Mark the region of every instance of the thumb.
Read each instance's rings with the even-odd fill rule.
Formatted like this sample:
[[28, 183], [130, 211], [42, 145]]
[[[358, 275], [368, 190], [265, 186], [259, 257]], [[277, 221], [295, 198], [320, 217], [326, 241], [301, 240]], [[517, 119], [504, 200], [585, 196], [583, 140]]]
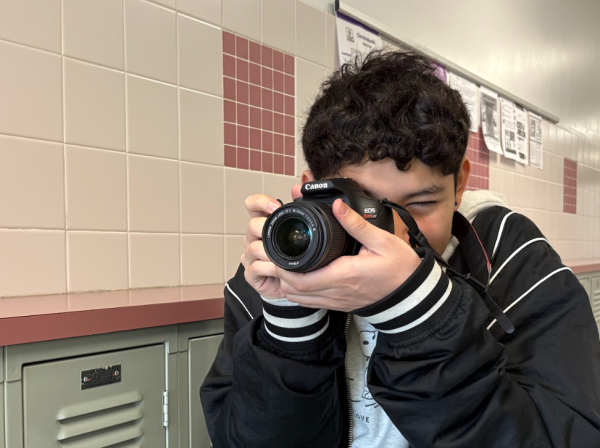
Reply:
[[389, 238], [389, 233], [373, 225], [367, 221], [360, 215], [347, 205], [341, 199], [337, 199], [334, 203], [332, 208], [335, 216], [347, 233], [369, 249], [379, 253], [385, 249], [386, 245], [386, 239]]
[[301, 185], [294, 185], [291, 190], [292, 199], [294, 199], [302, 197], [301, 190]]

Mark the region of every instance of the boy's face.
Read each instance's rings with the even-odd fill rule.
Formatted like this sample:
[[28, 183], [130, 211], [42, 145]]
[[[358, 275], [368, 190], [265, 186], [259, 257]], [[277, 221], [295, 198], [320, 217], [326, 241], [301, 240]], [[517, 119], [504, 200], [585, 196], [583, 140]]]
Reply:
[[[407, 171], [399, 171], [391, 158], [375, 162], [369, 161], [362, 165], [353, 165], [345, 167], [334, 177], [344, 177], [351, 178], [357, 182], [369, 196], [379, 200], [385, 198], [402, 206], [407, 209], [416, 221], [420, 229], [436, 252], [442, 254], [450, 239], [453, 214], [460, 205], [463, 193], [466, 187], [470, 169], [470, 162], [465, 158], [462, 162], [455, 189], [454, 175], [443, 176], [418, 160], [414, 160]], [[396, 232], [399, 236], [406, 238], [404, 225], [398, 216], [394, 213]], [[302, 176], [302, 183], [315, 180], [311, 171], [305, 171]]]

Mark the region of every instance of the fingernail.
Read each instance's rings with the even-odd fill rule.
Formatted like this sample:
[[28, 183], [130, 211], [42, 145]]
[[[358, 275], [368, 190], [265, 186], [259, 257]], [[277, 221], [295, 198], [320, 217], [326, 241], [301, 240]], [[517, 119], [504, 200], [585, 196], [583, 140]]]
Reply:
[[268, 210], [271, 212], [273, 212], [280, 207], [280, 203], [276, 201], [271, 201], [268, 205]]
[[341, 208], [341, 214], [342, 216], [346, 216], [348, 214], [349, 208], [347, 204], [342, 201]]

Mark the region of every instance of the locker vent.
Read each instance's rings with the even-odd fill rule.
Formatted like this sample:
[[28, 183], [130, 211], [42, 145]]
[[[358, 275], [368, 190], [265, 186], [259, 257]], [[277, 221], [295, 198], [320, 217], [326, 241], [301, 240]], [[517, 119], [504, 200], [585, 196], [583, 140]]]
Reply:
[[133, 391], [119, 395], [77, 404], [65, 407], [60, 410], [57, 417], [59, 425], [58, 439], [60, 446], [72, 448], [99, 448], [112, 447], [118, 444], [119, 447], [135, 447], [140, 446], [140, 439], [143, 434], [142, 427], [142, 397], [137, 391]]
[[592, 303], [592, 307], [596, 321], [600, 326], [600, 279], [595, 279], [592, 283], [591, 299]]

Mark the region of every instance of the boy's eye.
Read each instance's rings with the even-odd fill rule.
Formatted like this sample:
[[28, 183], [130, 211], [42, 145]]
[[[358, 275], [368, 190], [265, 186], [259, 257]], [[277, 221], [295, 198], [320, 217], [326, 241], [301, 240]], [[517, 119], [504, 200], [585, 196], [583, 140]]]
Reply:
[[427, 207], [431, 206], [437, 203], [435, 202], [437, 201], [426, 201], [424, 202], [414, 202], [407, 205], [408, 206]]

